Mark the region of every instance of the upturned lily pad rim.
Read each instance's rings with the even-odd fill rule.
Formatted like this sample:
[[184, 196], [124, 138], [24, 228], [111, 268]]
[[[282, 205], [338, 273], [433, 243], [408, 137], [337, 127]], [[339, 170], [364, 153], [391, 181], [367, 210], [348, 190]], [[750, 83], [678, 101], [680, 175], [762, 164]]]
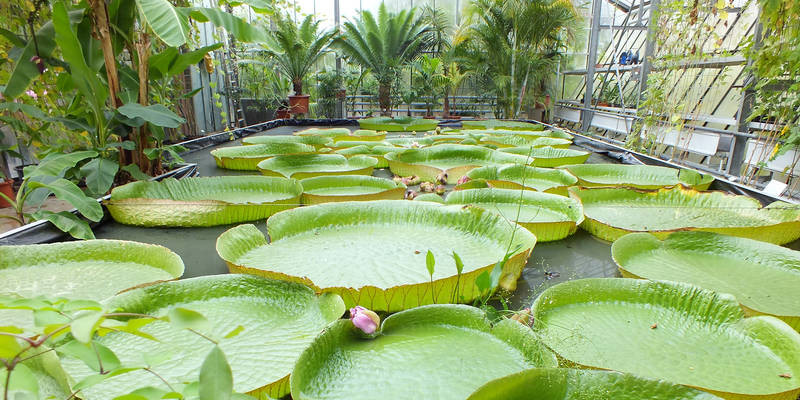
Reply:
[[[557, 211], [564, 214], [568, 219], [563, 222], [571, 221], [576, 224], [580, 224], [584, 220], [583, 210], [580, 202], [571, 198], [554, 194], [525, 190], [520, 190], [496, 188], [477, 188], [451, 192], [445, 200], [445, 204], [477, 204], [475, 205], [497, 203], [515, 206], [522, 204], [522, 206], [543, 206], [548, 205], [554, 207], [559, 205], [566, 206], [567, 204], [574, 205], [576, 208], [570, 208], [558, 209]], [[514, 222], [522, 223], [533, 222], [534, 221], [519, 220]], [[513, 216], [504, 216], [514, 221]]]
[[[612, 245], [612, 258], [624, 276], [640, 279], [649, 279], [647, 267], [630, 266], [630, 261], [637, 256], [661, 250], [668, 251], [673, 254], [679, 252], [687, 256], [704, 257], [726, 256], [751, 263], [754, 273], [758, 274], [763, 268], [770, 268], [800, 276], [800, 252], [788, 249], [784, 247], [756, 240], [702, 231], [677, 231], [661, 239], [647, 232], [631, 233], [616, 240]], [[781, 293], [760, 287], [750, 293], [733, 293], [748, 315], [768, 314], [784, 320], [796, 329], [800, 328], [800, 310], [786, 304], [780, 309], [765, 309], [758, 306], [754, 298], [761, 297], [785, 299], [787, 296], [799, 298], [798, 293]], [[723, 274], [714, 279], [722, 281], [746, 279], [737, 275]], [[671, 279], [701, 286], [696, 282], [679, 278]], [[695, 269], [694, 265], [684, 264], [685, 269]], [[712, 286], [706, 289], [715, 290]], [[650, 273], [658, 273], [652, 269]], [[775, 300], [769, 299], [773, 304]]]
[[408, 132], [415, 131], [420, 132], [433, 130], [438, 126], [439, 121], [435, 119], [428, 119], [408, 117], [390, 118], [392, 117], [372, 117], [368, 118], [359, 119], [358, 122], [361, 129], [391, 132], [400, 132], [398, 131]]
[[324, 164], [320, 168], [307, 171], [290, 171], [288, 178], [294, 178], [296, 174], [299, 179], [320, 175], [329, 175], [360, 174], [369, 175], [378, 162], [377, 158], [361, 155], [356, 155], [348, 158], [342, 154], [306, 154], [300, 155], [278, 156], [262, 161], [257, 165], [262, 174], [269, 176], [279, 176], [288, 177], [278, 169], [272, 169], [272, 164], [283, 162], [293, 162], [300, 163], [294, 165], [307, 165], [309, 166], [320, 165], [316, 163], [322, 159], [337, 160], [340, 165], [346, 165], [353, 168], [343, 170], [334, 170], [326, 169]]
[[578, 178], [580, 186], [589, 187], [630, 187], [640, 189], [656, 189], [681, 185], [693, 188], [706, 187], [714, 180], [713, 176], [697, 174], [696, 183], [688, 182], [683, 179], [687, 176], [686, 170], [667, 167], [648, 165], [633, 165], [609, 163], [602, 164], [573, 164], [560, 166], [556, 168], [567, 170]]
[[[419, 176], [424, 180], [432, 180], [439, 174], [448, 173], [447, 182], [452, 184], [469, 171], [478, 167], [494, 164], [525, 164], [533, 161], [525, 156], [504, 153], [478, 146], [447, 143], [416, 149], [403, 149], [398, 151], [387, 153], [384, 157], [389, 163], [390, 168], [395, 174], [404, 176], [413, 175]], [[445, 168], [435, 165], [437, 160], [450, 160], [448, 159], [458, 160], [460, 164]]]
[[[783, 362], [791, 364], [787, 372], [791, 378], [782, 378], [776, 372], [774, 382], [782, 383], [792, 381], [796, 382], [793, 388], [776, 392], [743, 393], [731, 391], [729, 387], [708, 387], [697, 381], [674, 382], [701, 389], [727, 398], [744, 399], [759, 399], [766, 394], [778, 399], [794, 399], [800, 392], [800, 334], [779, 319], [769, 316], [745, 317], [738, 303], [732, 295], [700, 288], [687, 283], [668, 281], [656, 281], [622, 278], [587, 278], [564, 282], [548, 288], [536, 299], [531, 307], [534, 321], [533, 329], [551, 349], [563, 359], [575, 365], [598, 369], [610, 369], [606, 364], [570, 359], [564, 352], [575, 351], [571, 347], [560, 351], [558, 343], [548, 342], [547, 326], [548, 314], [555, 312], [560, 308], [572, 310], [579, 305], [588, 305], [592, 307], [605, 303], [617, 305], [627, 303], [639, 305], [655, 313], [664, 308], [670, 309], [684, 317], [693, 314], [700, 323], [715, 325], [735, 332], [759, 345], [758, 349], [768, 349], [773, 356], [779, 356], [774, 352], [779, 352]], [[637, 323], [649, 326], [649, 330], [664, 329], [683, 330], [683, 325], [674, 326], [667, 324], [659, 325], [657, 321], [639, 319]], [[663, 371], [651, 377], [643, 371], [626, 371], [654, 379], [666, 379]], [[622, 330], [634, 331], [636, 326], [618, 326]], [[635, 357], [634, 353], [624, 353], [623, 358]], [[570, 327], [554, 326], [559, 329], [570, 329]], [[582, 319], [588, 319], [590, 315], [584, 315]], [[637, 333], [641, 335], [642, 329], [637, 329]], [[677, 374], [687, 374], [683, 370]], [[611, 350], [621, 352], [620, 348]]]
[[[512, 320], [504, 319], [492, 326], [483, 311], [471, 306], [452, 304], [437, 304], [417, 307], [390, 315], [382, 323], [374, 338], [366, 339], [380, 341], [383, 336], [399, 334], [405, 329], [420, 326], [434, 326], [450, 328], [460, 331], [474, 331], [479, 334], [491, 336], [493, 340], [501, 340], [511, 349], [518, 352], [532, 364], [540, 364], [544, 367], [554, 367], [558, 364], [555, 356], [537, 340], [528, 328]], [[303, 390], [308, 383], [304, 381], [314, 375], [317, 366], [325, 363], [327, 357], [336, 351], [342, 349], [345, 341], [355, 341], [365, 340], [363, 334], [348, 320], [340, 320], [321, 333], [303, 353], [296, 364], [290, 378], [290, 382], [292, 397], [297, 400], [314, 399], [304, 395]]]
[[[407, 188], [403, 183], [387, 179], [377, 177], [362, 175], [326, 175], [303, 179], [299, 182], [303, 187], [303, 202], [306, 204], [314, 204], [329, 201], [362, 201], [394, 198], [401, 199]], [[315, 189], [335, 187], [356, 187], [359, 186], [364, 186], [376, 189], [376, 191], [369, 193], [314, 193]]]

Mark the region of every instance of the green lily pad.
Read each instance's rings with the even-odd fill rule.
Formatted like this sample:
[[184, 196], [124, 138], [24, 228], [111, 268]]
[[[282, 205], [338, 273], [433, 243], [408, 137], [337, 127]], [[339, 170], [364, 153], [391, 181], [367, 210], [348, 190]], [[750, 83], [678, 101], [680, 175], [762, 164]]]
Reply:
[[481, 138], [479, 143], [482, 145], [493, 145], [500, 148], [511, 147], [529, 146], [532, 147], [543, 147], [548, 146], [553, 148], [566, 149], [572, 144], [571, 140], [562, 138], [544, 137], [534, 137], [510, 135], [508, 136], [488, 136]]
[[331, 149], [336, 150], [344, 149], [363, 145], [368, 147], [383, 146], [392, 146], [391, 143], [384, 141], [370, 141], [348, 140], [343, 140], [337, 142], [330, 147]]
[[298, 204], [302, 193], [302, 188], [296, 180], [258, 176], [228, 176], [226, 177], [209, 177], [187, 178], [179, 180], [170, 178], [160, 181], [137, 181], [112, 189], [110, 200], [104, 202], [111, 215], [117, 222], [128, 225], [151, 226], [212, 226], [264, 219], [276, 212], [294, 207]]
[[645, 397], [651, 400], [712, 400], [720, 398], [709, 393], [659, 380], [647, 379], [628, 374], [606, 371], [569, 369], [563, 368], [533, 368], [491, 381], [480, 388], [470, 396], [467, 400], [493, 400], [497, 399], [512, 400], [640, 400]]
[[661, 240], [648, 233], [633, 233], [616, 240], [612, 247], [612, 255], [624, 277], [687, 282], [708, 289], [733, 294], [742, 305], [746, 313], [751, 315], [770, 314], [783, 320], [795, 329], [800, 331], [800, 252], [760, 241], [706, 232], [675, 232]]
[[[59, 358], [55, 353], [45, 346], [37, 348], [32, 348], [21, 354], [21, 358], [28, 358], [16, 367], [11, 375], [12, 383], [8, 394], [10, 399], [28, 399], [32, 398], [41, 399], [66, 399], [70, 398], [71, 392], [67, 376], [61, 365]], [[38, 388], [38, 393], [33, 397], [16, 396], [14, 393], [15, 386], [13, 380], [21, 374], [23, 367], [26, 371], [22, 373], [28, 373], [35, 378]], [[7, 369], [0, 369], [0, 393], [4, 393], [6, 380], [6, 375]]]
[[431, 136], [426, 136], [418, 135], [420, 136], [402, 137], [394, 137], [388, 138], [384, 140], [392, 145], [407, 148], [416, 148], [429, 146], [435, 143]]
[[747, 399], [795, 399], [800, 391], [800, 334], [779, 319], [769, 316], [745, 317], [737, 302], [732, 296], [677, 282], [601, 278], [569, 281], [547, 289], [533, 304], [534, 330], [548, 347], [569, 362], [583, 366], [632, 373], [645, 378], [660, 379], [702, 389], [726, 398]]
[[322, 176], [304, 179], [300, 182], [303, 187], [302, 204], [318, 204], [328, 202], [382, 200], [398, 200], [403, 199], [406, 189], [406, 185], [390, 180], [371, 176], [353, 175], [346, 175], [342, 176]]
[[[706, 175], [700, 178], [700, 174], [695, 172], [696, 176], [691, 175], [689, 170], [678, 170], [673, 168], [645, 165], [597, 164], [578, 164], [576, 165], [567, 165], [559, 167], [567, 170], [578, 178], [580, 186], [589, 187], [628, 187], [640, 189], [656, 189], [675, 186], [679, 184], [689, 187], [693, 187], [695, 183], [699, 186], [703, 185], [707, 188], [714, 179], [711, 175]], [[693, 177], [690, 182], [684, 182], [680, 177]]]
[[521, 155], [532, 159], [529, 165], [540, 167], [555, 167], [570, 164], [581, 164], [585, 162], [591, 154], [590, 152], [570, 149], [559, 149], [547, 146], [541, 147], [518, 147], [502, 148], [498, 151], [514, 154]]
[[[493, 268], [512, 249], [513, 253], [504, 265], [499, 283], [505, 290], [514, 290], [520, 273], [536, 241], [531, 233], [493, 213], [473, 207], [446, 206], [434, 203], [399, 200], [378, 200], [380, 201], [328, 203], [305, 207], [274, 215], [267, 222], [269, 245], [264, 234], [252, 225], [242, 225], [226, 231], [217, 239], [217, 251], [233, 272], [254, 274], [304, 283], [320, 292], [333, 292], [341, 295], [348, 306], [359, 305], [381, 311], [397, 311], [425, 304], [457, 301], [470, 302], [480, 294], [474, 280], [483, 272]], [[432, 279], [426, 267], [426, 255], [429, 250], [434, 254], [436, 263]], [[457, 252], [463, 262], [463, 272], [459, 277], [452, 252]]]
[[340, 149], [335, 151], [336, 154], [340, 154], [349, 157], [359, 155], [369, 156], [379, 160], [375, 167], [376, 168], [388, 168], [388, 162], [384, 157], [387, 153], [398, 150], [397, 147], [379, 144], [374, 146], [362, 145]]
[[524, 122], [492, 119], [493, 120], [486, 120], [464, 121], [462, 123], [462, 128], [466, 130], [469, 129], [493, 129], [520, 130], [539, 131], [544, 130], [544, 126], [542, 125]]
[[508, 220], [516, 222], [534, 234], [539, 242], [553, 241], [562, 239], [574, 233], [584, 217], [582, 207], [579, 201], [563, 196], [526, 190], [498, 189], [472, 189], [455, 191], [449, 194], [445, 200], [445, 204], [468, 204], [480, 207], [498, 213]]
[[309, 128], [304, 130], [293, 132], [293, 135], [300, 136], [317, 136], [328, 137], [332, 139], [338, 136], [343, 136], [348, 135], [352, 132], [347, 128]]
[[422, 193], [415, 197], [413, 200], [418, 201], [425, 201], [438, 203], [443, 204], [445, 203], [444, 199], [439, 195], [435, 193]]
[[454, 144], [443, 144], [419, 149], [408, 149], [386, 154], [385, 157], [389, 163], [390, 170], [395, 174], [401, 176], [408, 176], [415, 175], [426, 181], [434, 181], [439, 174], [447, 173], [447, 183], [454, 184], [469, 171], [480, 166], [503, 164], [524, 164], [529, 160], [521, 156], [503, 153], [482, 147]]
[[[308, 288], [297, 284], [238, 274], [200, 277], [151, 286], [124, 293], [110, 300], [109, 306], [125, 313], [145, 314], [160, 317], [167, 315], [171, 309], [178, 307], [199, 313], [209, 322], [194, 330], [218, 342], [225, 355], [233, 373], [234, 391], [280, 397], [289, 392], [289, 374], [302, 352], [326, 326], [340, 317], [344, 311], [344, 305], [338, 296], [331, 294], [317, 296]], [[106, 379], [101, 383], [81, 392], [81, 398], [86, 400], [114, 398], [146, 385], [168, 390], [161, 378], [174, 386], [197, 380], [201, 365], [214, 344], [196, 333], [167, 322], [155, 321], [141, 328], [141, 331], [154, 337], [157, 341], [125, 333], [110, 333], [95, 340], [112, 350], [124, 365], [148, 365], [159, 377], [145, 371], [134, 371]], [[69, 356], [62, 359], [65, 370], [77, 381], [93, 372], [82, 362]]]
[[535, 367], [554, 366], [556, 362], [552, 354], [542, 346], [528, 328], [507, 318], [492, 326], [482, 311], [473, 307], [453, 305], [431, 305], [401, 312], [388, 317], [375, 338], [365, 340], [349, 320], [339, 321], [320, 335], [302, 355], [291, 375], [291, 392], [294, 400], [329, 399], [464, 399], [479, 386], [493, 379], [512, 373]]
[[269, 176], [281, 176], [299, 179], [325, 175], [370, 175], [379, 161], [375, 158], [359, 155], [348, 158], [339, 154], [312, 154], [308, 155], [296, 155], [278, 156], [259, 162], [258, 167], [262, 174]]
[[287, 143], [298, 143], [310, 145], [317, 149], [331, 145], [333, 142], [332, 138], [321, 136], [313, 136], [277, 135], [264, 135], [260, 136], [245, 137], [241, 140], [244, 145], [268, 144]]
[[713, 232], [754, 239], [777, 244], [785, 244], [800, 238], [800, 209], [788, 203], [777, 201], [763, 208], [757, 200], [744, 196], [731, 195], [720, 192], [699, 192], [677, 186], [671, 189], [647, 192], [621, 188], [569, 189], [583, 202], [585, 219], [581, 227], [603, 240], [613, 241], [630, 232], [650, 232], [662, 238], [671, 232], [679, 230], [696, 230]]
[[361, 129], [370, 130], [392, 132], [402, 131], [409, 132], [413, 131], [420, 132], [435, 130], [438, 125], [439, 121], [434, 119], [427, 119], [407, 117], [394, 118], [388, 117], [371, 117], [357, 120]]
[[373, 141], [383, 141], [386, 137], [386, 131], [380, 132], [373, 130], [358, 129], [345, 135], [335, 136], [334, 138], [334, 142], [347, 141], [360, 141], [364, 142]]
[[219, 148], [211, 151], [211, 155], [213, 156], [218, 167], [223, 168], [237, 170], [247, 170], [258, 171], [257, 165], [260, 161], [278, 155], [293, 154], [312, 153], [316, 150], [313, 146], [305, 144], [288, 142], [286, 143], [277, 143], [253, 145], [228, 147]]
[[[548, 138], [553, 139], [560, 139], [572, 141], [573, 137], [574, 136], [561, 130], [520, 130], [498, 129], [485, 129], [483, 130], [464, 130], [460, 131], [461, 134], [472, 135], [476, 135], [481, 137], [502, 138], [505, 138], [511, 141], [518, 140], [525, 140], [519, 145], [527, 145], [526, 142], [531, 142], [538, 139]], [[503, 143], [501, 139], [500, 143]]]
[[[577, 179], [567, 171], [518, 165], [500, 165], [498, 166], [488, 166], [474, 169], [468, 172], [466, 176], [472, 180], [484, 180], [492, 187], [510, 189], [522, 189], [531, 190], [568, 196], [567, 187], [577, 184]], [[467, 185], [459, 185], [455, 189], [467, 188]]]

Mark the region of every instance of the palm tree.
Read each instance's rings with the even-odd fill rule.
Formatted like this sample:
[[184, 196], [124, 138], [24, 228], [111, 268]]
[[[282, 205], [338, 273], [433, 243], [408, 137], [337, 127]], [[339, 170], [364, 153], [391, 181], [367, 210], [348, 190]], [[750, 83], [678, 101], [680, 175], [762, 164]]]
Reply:
[[475, 76], [486, 80], [497, 96], [498, 113], [500, 117], [518, 117], [529, 81], [540, 81], [552, 74], [552, 67], [559, 61], [578, 22], [578, 14], [570, 0], [472, 0], [465, 16], [465, 22], [456, 36], [456, 57], [469, 66]]
[[382, 2], [376, 19], [370, 11], [364, 9], [357, 20], [345, 22], [342, 35], [333, 41], [346, 57], [370, 71], [378, 82], [378, 99], [382, 115], [391, 115], [391, 105], [392, 85], [397, 79], [401, 69], [410, 63], [429, 47], [432, 39], [428, 29], [420, 18], [416, 18], [414, 9], [393, 13], [388, 12]]
[[316, 21], [309, 15], [298, 25], [287, 15], [278, 14], [274, 21], [276, 30], [269, 35], [267, 41], [261, 45], [274, 60], [279, 71], [292, 81], [294, 94], [298, 96], [303, 94], [303, 81], [313, 64], [322, 56], [336, 34], [333, 30], [319, 32], [319, 25], [320, 21]]

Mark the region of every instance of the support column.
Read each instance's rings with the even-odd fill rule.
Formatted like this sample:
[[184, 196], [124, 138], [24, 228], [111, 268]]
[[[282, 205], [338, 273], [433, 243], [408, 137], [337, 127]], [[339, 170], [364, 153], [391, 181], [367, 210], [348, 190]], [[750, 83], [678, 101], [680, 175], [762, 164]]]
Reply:
[[[639, 87], [640, 100], [644, 100], [644, 94], [647, 88], [647, 80], [652, 68], [652, 63], [655, 51], [655, 38], [658, 28], [658, 19], [660, 0], [651, 0], [650, 5], [650, 12], [646, 42], [644, 55], [642, 59], [640, 77], [640, 89]], [[640, 12], [644, 13], [644, 4], [641, 5]]]
[[[744, 80], [742, 93], [737, 118], [737, 131], [743, 133], [749, 133], [749, 123], [748, 118], [755, 104], [756, 92], [754, 88], [757, 78], [752, 73], [748, 73]], [[727, 173], [737, 176], [741, 175], [746, 156], [746, 147], [748, 138], [743, 136], [734, 136], [731, 151], [726, 169]], [[757, 22], [754, 31], [753, 49], [757, 51], [761, 46], [763, 25], [759, 22]], [[748, 59], [745, 69], [749, 69], [753, 63], [752, 59]], [[760, 22], [760, 6], [759, 11], [756, 17]]]
[[[345, 99], [339, 98], [337, 97], [335, 109], [335, 116], [338, 118], [346, 118], [344, 105]], [[340, 28], [340, 0], [334, 0], [334, 9], [335, 29], [338, 31]], [[336, 63], [336, 71], [337, 75], [341, 77], [342, 71], [342, 62], [341, 58], [337, 52], [335, 61]]]
[[582, 120], [581, 129], [584, 133], [588, 131], [593, 115], [593, 111], [588, 111], [592, 106], [593, 82], [595, 71], [595, 66], [597, 62], [597, 52], [600, 29], [600, 20], [603, 0], [593, 0], [592, 9], [592, 18], [590, 30], [590, 34], [587, 61], [585, 80], [584, 109], [582, 113]]

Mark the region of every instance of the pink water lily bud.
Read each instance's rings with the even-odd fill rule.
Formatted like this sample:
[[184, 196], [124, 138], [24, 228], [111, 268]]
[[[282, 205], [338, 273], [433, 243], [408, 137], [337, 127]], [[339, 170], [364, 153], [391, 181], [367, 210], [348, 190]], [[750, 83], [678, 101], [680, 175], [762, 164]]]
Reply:
[[417, 176], [413, 175], [406, 178], [408, 181], [407, 185], [416, 185], [420, 183], [422, 179]]
[[411, 148], [419, 148], [422, 146], [417, 142], [415, 141], [411, 143]]
[[405, 178], [399, 176], [395, 176], [391, 179], [396, 183], [400, 183], [401, 182], [405, 183], [404, 180]]
[[380, 318], [376, 313], [361, 306], [357, 306], [350, 309], [350, 319], [355, 327], [367, 334], [372, 334], [377, 331], [380, 325]]
[[435, 189], [435, 184], [431, 182], [422, 182], [420, 185], [420, 191], [423, 192], [433, 192]]
[[406, 191], [405, 194], [404, 198], [408, 200], [412, 200], [417, 197], [418, 193], [415, 191], [410, 189]]
[[439, 195], [443, 195], [446, 191], [446, 187], [443, 185], [437, 185], [435, 188], [435, 193]]
[[470, 181], [470, 178], [467, 176], [465, 175], [458, 179], [457, 184], [460, 185]]

